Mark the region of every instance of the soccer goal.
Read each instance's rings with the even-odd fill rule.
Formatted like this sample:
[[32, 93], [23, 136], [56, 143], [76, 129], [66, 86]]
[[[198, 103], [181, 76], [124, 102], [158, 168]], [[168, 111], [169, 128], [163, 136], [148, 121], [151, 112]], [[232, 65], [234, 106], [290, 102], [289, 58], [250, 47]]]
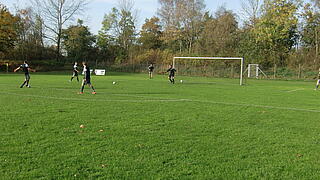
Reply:
[[265, 77], [267, 77], [267, 75], [260, 69], [259, 64], [248, 64], [248, 68], [246, 69], [245, 73], [248, 72], [248, 78], [254, 78], [259, 79], [260, 74], [261, 74]]
[[[240, 85], [241, 85], [245, 84], [243, 83], [244, 65], [244, 58], [242, 57], [174, 57], [172, 63], [173, 67], [176, 67], [177, 62], [184, 60], [188, 60], [203, 61], [218, 61], [223, 62], [227, 61], [238, 62], [238, 65], [236, 67], [240, 68], [238, 69], [239, 73]], [[234, 65], [232, 63], [230, 66], [234, 67]], [[220, 69], [224, 68], [225, 67], [221, 67]]]
[[[9, 71], [9, 63], [7, 62], [1, 63], [0, 61], [0, 70], [1, 72], [1, 69], [6, 69], [4, 70], [7, 74]], [[4, 66], [6, 68], [2, 68], [1, 66]]]

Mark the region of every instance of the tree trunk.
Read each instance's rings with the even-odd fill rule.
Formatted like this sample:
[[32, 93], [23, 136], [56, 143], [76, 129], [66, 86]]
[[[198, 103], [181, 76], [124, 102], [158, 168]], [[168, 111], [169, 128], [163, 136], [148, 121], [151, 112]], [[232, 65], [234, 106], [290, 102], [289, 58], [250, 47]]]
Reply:
[[301, 77], [301, 64], [299, 64], [298, 79], [302, 78]]
[[56, 54], [57, 52], [56, 57], [56, 61], [59, 62], [60, 62], [60, 47], [61, 49], [60, 45], [60, 41], [61, 39], [59, 34], [58, 36], [57, 39], [58, 37], [57, 42], [57, 49]]
[[274, 63], [274, 74], [273, 78], [276, 79], [277, 65], [278, 64]]
[[318, 59], [319, 48], [318, 37], [318, 31], [316, 27], [316, 33], [315, 31], [316, 35], [316, 39], [315, 37], [316, 45], [316, 49], [315, 56], [314, 65], [316, 69], [316, 66]]

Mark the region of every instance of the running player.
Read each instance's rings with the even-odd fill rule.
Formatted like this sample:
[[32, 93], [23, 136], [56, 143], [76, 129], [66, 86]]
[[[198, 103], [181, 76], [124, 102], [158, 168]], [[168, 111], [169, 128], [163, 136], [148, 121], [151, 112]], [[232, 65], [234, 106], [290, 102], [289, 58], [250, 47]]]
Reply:
[[176, 70], [172, 65], [169, 65], [169, 69], [166, 71], [169, 72], [169, 77], [168, 77], [170, 82], [173, 84], [175, 84], [175, 79], [174, 78]]
[[77, 78], [78, 83], [79, 81], [78, 72], [79, 72], [77, 68], [77, 62], [75, 62], [73, 68], [73, 74], [70, 81], [71, 83], [72, 81], [76, 76]]
[[317, 80], [316, 86], [315, 90], [318, 90], [320, 83], [320, 69], [319, 67], [319, 72], [317, 78], [316, 76]]
[[149, 78], [152, 79], [153, 77], [153, 75], [154, 67], [152, 63], [148, 66], [149, 74]]
[[83, 94], [83, 92], [85, 85], [87, 85], [92, 88], [93, 91], [92, 94], [96, 94], [95, 90], [91, 83], [90, 70], [90, 69], [86, 62], [81, 63], [83, 64], [83, 70], [84, 78], [82, 84], [81, 89], [79, 94]]
[[24, 64], [20, 65], [18, 68], [14, 69], [14, 72], [16, 72], [21, 69], [22, 69], [22, 70], [25, 74], [25, 80], [21, 86], [19, 87], [22, 88], [26, 85], [26, 87], [31, 88], [30, 83], [29, 85], [30, 77], [29, 71], [36, 72], [36, 70], [31, 69], [27, 63], [27, 61], [24, 61]]

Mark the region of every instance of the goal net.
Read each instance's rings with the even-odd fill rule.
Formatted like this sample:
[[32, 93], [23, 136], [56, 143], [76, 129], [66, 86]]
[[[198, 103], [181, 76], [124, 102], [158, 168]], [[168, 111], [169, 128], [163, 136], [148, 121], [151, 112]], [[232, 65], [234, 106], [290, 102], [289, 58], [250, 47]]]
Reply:
[[257, 78], [258, 80], [259, 76], [259, 65], [257, 64], [249, 64], [248, 67], [248, 78]]
[[259, 64], [248, 64], [248, 67], [246, 71], [244, 71], [248, 73], [248, 78], [254, 78], [259, 79], [259, 77], [261, 74], [265, 77], [267, 77], [265, 73], [260, 69]]
[[244, 62], [244, 58], [240, 57], [174, 57], [173, 60], [173, 66], [178, 70], [179, 74], [183, 75], [194, 76], [200, 75], [203, 76], [216, 77], [220, 77], [239, 78], [239, 84], [243, 86]]

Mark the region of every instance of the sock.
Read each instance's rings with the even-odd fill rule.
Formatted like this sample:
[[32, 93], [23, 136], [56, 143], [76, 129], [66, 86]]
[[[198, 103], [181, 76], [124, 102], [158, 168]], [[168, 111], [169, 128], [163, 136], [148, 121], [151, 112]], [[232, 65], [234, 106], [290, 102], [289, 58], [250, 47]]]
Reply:
[[27, 82], [28, 81], [23, 81], [25, 82], [19, 87], [22, 88]]
[[81, 92], [83, 92], [84, 88], [85, 85], [82, 85], [80, 93]]
[[94, 93], [95, 91], [95, 90], [93, 86], [91, 86], [91, 87], [93, 91]]
[[172, 78], [172, 83], [175, 84], [175, 80], [173, 79]]
[[79, 83], [79, 79], [77, 75], [77, 80]]

